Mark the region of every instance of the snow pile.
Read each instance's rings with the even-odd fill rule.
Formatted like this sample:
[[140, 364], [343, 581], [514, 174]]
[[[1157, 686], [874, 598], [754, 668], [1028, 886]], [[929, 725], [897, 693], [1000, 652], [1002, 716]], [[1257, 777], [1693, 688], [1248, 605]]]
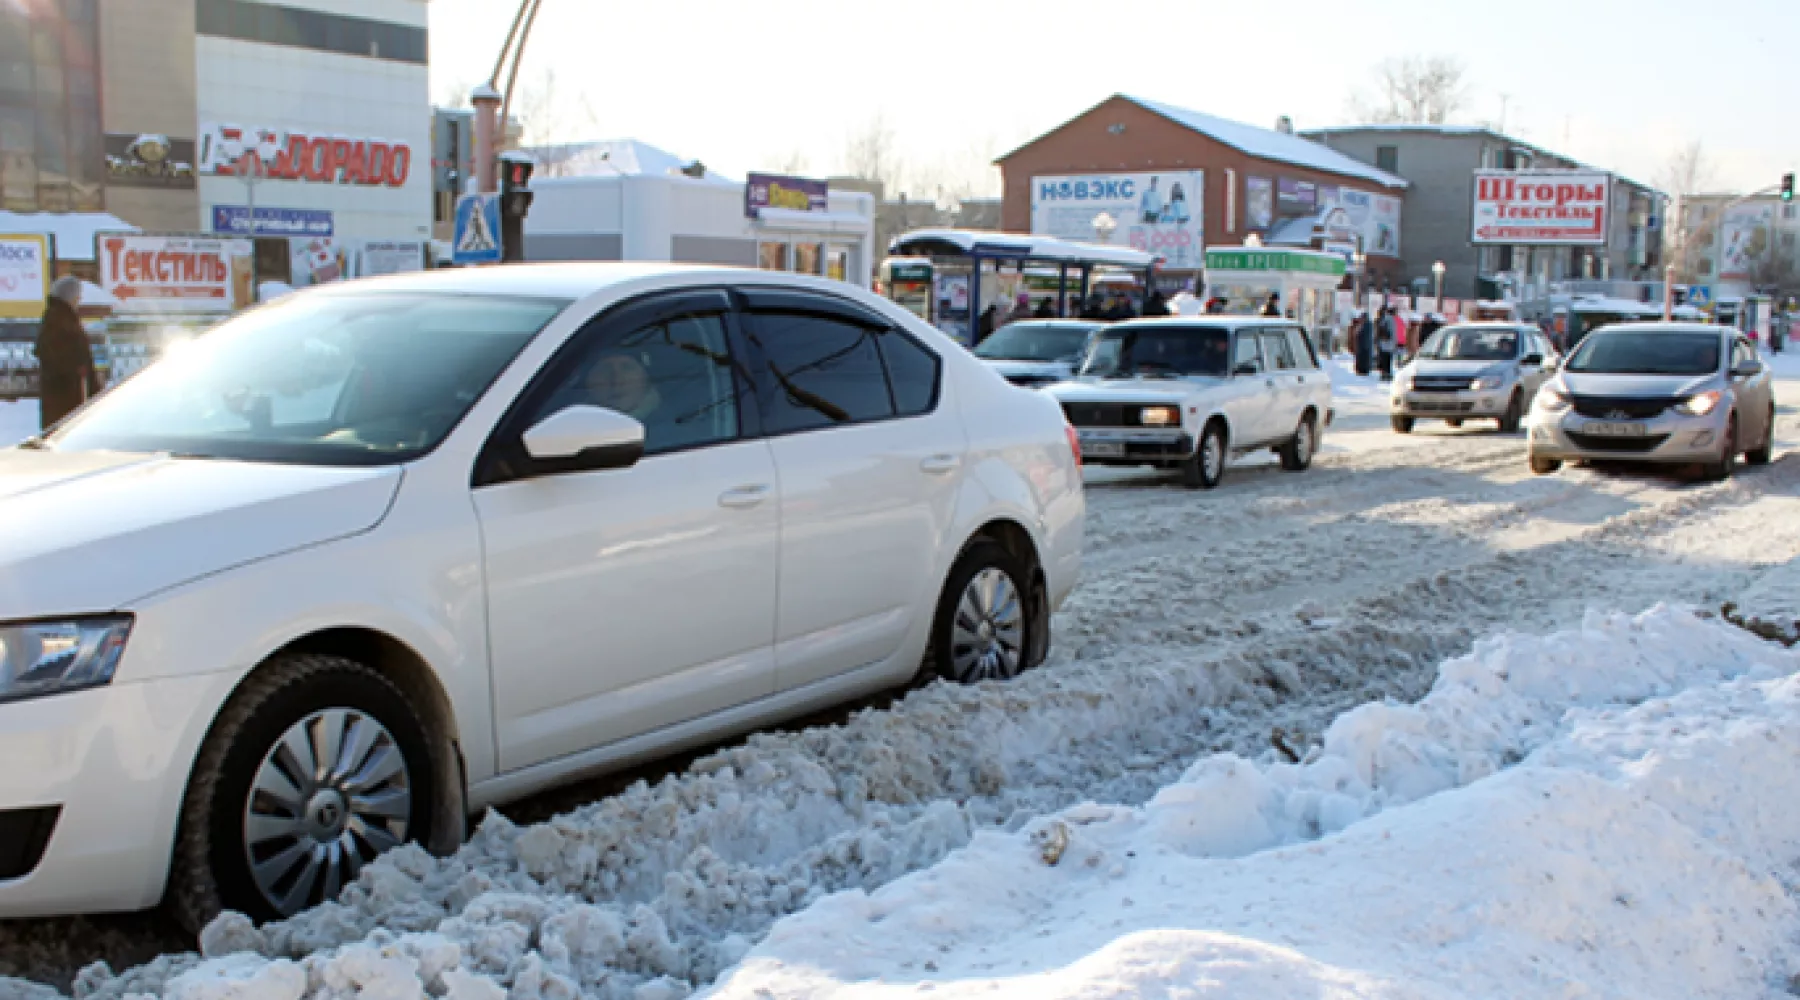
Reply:
[[945, 862], [870, 894], [841, 892], [780, 923], [712, 995], [723, 998], [939, 996], [1058, 997], [1409, 997], [1526, 996], [1739, 997], [1778, 992], [1799, 967], [1800, 913], [1790, 895], [1800, 847], [1800, 656], [1718, 623], [1661, 608], [1636, 618], [1591, 615], [1581, 629], [1540, 639], [1513, 637], [1480, 643], [1472, 655], [1445, 664], [1431, 693], [1417, 705], [1367, 704], [1342, 716], [1300, 764], [1210, 756], [1140, 809], [1084, 805], [1035, 822], [1019, 833], [984, 832]]

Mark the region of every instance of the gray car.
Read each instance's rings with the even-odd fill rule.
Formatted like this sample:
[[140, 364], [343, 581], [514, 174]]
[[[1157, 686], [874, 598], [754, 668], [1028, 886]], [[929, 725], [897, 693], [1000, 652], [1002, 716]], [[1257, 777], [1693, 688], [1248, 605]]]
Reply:
[[1754, 466], [1771, 460], [1776, 407], [1772, 374], [1740, 332], [1714, 325], [1660, 322], [1613, 325], [1589, 334], [1569, 357], [1561, 372], [1542, 387], [1533, 409], [1527, 452], [1533, 473], [1553, 473], [1567, 460], [1625, 460], [1701, 466], [1708, 478], [1728, 478], [1740, 453]]
[[1460, 426], [1465, 419], [1495, 419], [1501, 431], [1514, 434], [1542, 383], [1553, 374], [1560, 360], [1554, 349], [1533, 325], [1507, 322], [1453, 324], [1436, 331], [1425, 341], [1415, 359], [1396, 374], [1391, 394], [1390, 419], [1395, 432], [1409, 434], [1419, 419], [1443, 419], [1452, 426]]

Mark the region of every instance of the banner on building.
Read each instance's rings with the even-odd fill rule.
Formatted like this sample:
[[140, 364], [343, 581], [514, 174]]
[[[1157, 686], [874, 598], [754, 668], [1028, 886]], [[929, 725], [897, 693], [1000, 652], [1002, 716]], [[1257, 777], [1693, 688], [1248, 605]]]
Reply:
[[1253, 176], [1247, 176], [1246, 181], [1246, 220], [1248, 228], [1254, 230], [1265, 230], [1273, 225], [1275, 212], [1274, 197], [1274, 184], [1272, 178]]
[[1472, 241], [1476, 244], [1529, 245], [1602, 245], [1606, 244], [1611, 177], [1603, 172], [1584, 170], [1476, 170], [1475, 175]]
[[368, 240], [309, 237], [290, 239], [290, 284], [296, 288], [328, 283], [337, 280], [423, 270], [425, 243], [419, 240]]
[[115, 311], [120, 314], [155, 313], [192, 314], [229, 312], [255, 301], [252, 242], [246, 239], [108, 234], [96, 238], [96, 256], [101, 287], [118, 301]]
[[1363, 253], [1372, 256], [1398, 257], [1400, 252], [1401, 202], [1399, 198], [1346, 187], [1325, 187], [1319, 193], [1325, 239], [1334, 242], [1360, 242]]
[[745, 191], [745, 212], [747, 217], [756, 218], [763, 209], [770, 208], [806, 212], [827, 212], [829, 207], [829, 187], [826, 181], [795, 177], [752, 173], [747, 176]]
[[43, 313], [51, 278], [50, 251], [48, 238], [40, 234], [0, 234], [0, 319], [36, 319]]
[[1318, 190], [1315, 182], [1281, 178], [1277, 185], [1277, 206], [1279, 214], [1284, 217], [1306, 216], [1313, 213], [1318, 208]]
[[1162, 171], [1155, 172], [1032, 177], [1031, 184], [1031, 231], [1035, 234], [1082, 242], [1125, 246], [1162, 256], [1167, 270], [1193, 270], [1201, 267], [1204, 259], [1204, 171]]
[[1754, 265], [1768, 255], [1773, 246], [1775, 213], [1774, 206], [1769, 204], [1744, 204], [1727, 212], [1719, 224], [1719, 244], [1717, 278], [1723, 281], [1749, 281]]
[[[278, 208], [271, 206], [256, 206], [254, 236], [281, 236], [330, 237], [333, 232], [333, 212], [323, 210]], [[213, 205], [212, 231], [236, 235], [250, 235], [250, 208], [244, 205]]]
[[241, 160], [252, 152], [261, 161], [260, 176], [266, 179], [367, 186], [403, 187], [410, 175], [412, 147], [404, 142], [374, 138], [310, 134], [295, 130], [282, 130], [270, 127], [206, 122], [201, 125], [197, 153], [198, 168], [201, 175], [237, 176]]

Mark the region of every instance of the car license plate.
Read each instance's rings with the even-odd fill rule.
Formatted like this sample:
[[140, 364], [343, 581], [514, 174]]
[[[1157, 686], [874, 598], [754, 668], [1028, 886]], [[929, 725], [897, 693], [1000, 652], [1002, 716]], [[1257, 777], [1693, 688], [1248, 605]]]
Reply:
[[1619, 437], [1643, 437], [1646, 431], [1645, 425], [1638, 423], [1604, 422], [1587, 423], [1583, 428], [1584, 432], [1596, 436]]
[[1122, 457], [1125, 453], [1125, 446], [1122, 442], [1102, 441], [1082, 441], [1082, 449], [1084, 454], [1096, 457]]

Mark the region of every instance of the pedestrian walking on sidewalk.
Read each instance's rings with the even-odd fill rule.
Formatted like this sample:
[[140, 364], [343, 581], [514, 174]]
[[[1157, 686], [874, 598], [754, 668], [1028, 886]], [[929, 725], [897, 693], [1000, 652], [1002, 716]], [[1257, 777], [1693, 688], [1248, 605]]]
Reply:
[[63, 276], [52, 285], [33, 350], [39, 360], [40, 428], [49, 429], [102, 389], [88, 338], [77, 311], [83, 290], [80, 280], [73, 276]]

